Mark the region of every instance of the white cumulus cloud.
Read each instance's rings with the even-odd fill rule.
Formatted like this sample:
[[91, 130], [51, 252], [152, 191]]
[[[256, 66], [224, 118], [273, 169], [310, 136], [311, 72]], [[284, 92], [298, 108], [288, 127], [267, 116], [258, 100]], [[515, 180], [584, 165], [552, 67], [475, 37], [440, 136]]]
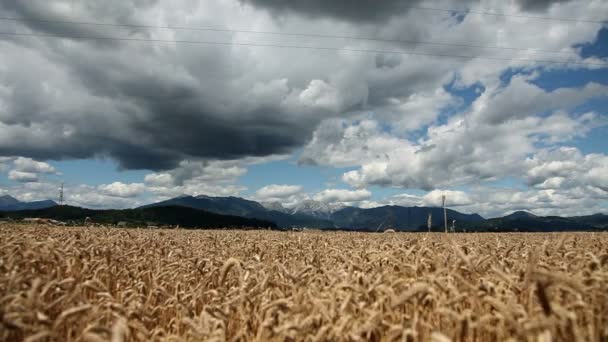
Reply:
[[265, 186], [261, 188], [256, 191], [256, 197], [262, 200], [269, 199], [284, 199], [302, 192], [303, 187], [299, 185], [286, 185], [270, 184], [272, 185]]
[[357, 202], [365, 200], [371, 198], [371, 192], [365, 189], [350, 190], [346, 189], [326, 189], [314, 195], [313, 198], [314, 200], [326, 203], [347, 202]]
[[136, 197], [144, 192], [146, 188], [143, 183], [134, 183], [128, 184], [120, 182], [115, 182], [110, 184], [100, 185], [98, 188], [104, 195], [112, 197], [129, 198]]
[[24, 172], [13, 170], [11, 170], [8, 175], [8, 179], [18, 182], [25, 183], [29, 183], [38, 182], [39, 180], [38, 174], [29, 172]]
[[30, 158], [19, 157], [13, 161], [14, 165], [14, 169], [17, 171], [37, 174], [38, 173], [51, 174], [56, 172], [55, 168], [49, 164], [45, 162], [36, 161]]

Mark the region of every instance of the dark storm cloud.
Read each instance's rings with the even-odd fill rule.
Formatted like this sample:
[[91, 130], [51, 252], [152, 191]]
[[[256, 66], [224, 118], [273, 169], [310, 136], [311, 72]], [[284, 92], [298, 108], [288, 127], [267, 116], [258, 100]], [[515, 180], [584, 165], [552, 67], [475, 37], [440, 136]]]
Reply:
[[[124, 169], [170, 170], [187, 159], [230, 159], [288, 153], [305, 144], [322, 121], [338, 117], [347, 118], [359, 110], [374, 110], [391, 104], [396, 99], [406, 100], [412, 94], [437, 89], [461, 60], [444, 60], [388, 55], [373, 55], [281, 49], [252, 49], [240, 47], [117, 41], [111, 44], [99, 44], [93, 41], [31, 37], [0, 37], [0, 156], [24, 156], [43, 160], [85, 158], [100, 156], [115, 158]], [[306, 18], [293, 18], [293, 30], [304, 32], [310, 27], [310, 16], [353, 21], [353, 25], [342, 25], [346, 36], [371, 35], [361, 31], [359, 22], [373, 23], [382, 29], [382, 36], [400, 38], [420, 35], [437, 25], [428, 26], [428, 17], [409, 14], [385, 25], [383, 20], [408, 10], [405, 1], [274, 1], [246, 0], [251, 6], [243, 6], [237, 1], [205, 2], [205, 8], [192, 9], [170, 2], [109, 0], [65, 1], [22, 1], [0, 0], [0, 9], [15, 17], [60, 19], [97, 22], [202, 27], [247, 27], [251, 15], [259, 14], [257, 9], [303, 13]], [[165, 30], [132, 32], [124, 28], [25, 22], [12, 24], [17, 32], [32, 30], [54, 34], [73, 34], [111, 36], [122, 34], [152, 35], [161, 39], [201, 39], [202, 33]], [[275, 29], [273, 18], [260, 16], [250, 29]], [[333, 30], [335, 19], [319, 23], [319, 29]], [[228, 37], [215, 34], [212, 38], [226, 42], [244, 37]], [[291, 44], [286, 38], [271, 37], [280, 43]], [[184, 13], [193, 14], [187, 21]]]
[[[63, 111], [50, 109], [57, 105], [58, 99], [49, 98], [35, 77], [21, 75], [18, 91], [12, 93], [10, 112], [0, 116], [0, 122], [17, 127], [23, 127], [25, 134], [19, 134], [17, 128], [12, 128], [13, 137], [7, 146], [0, 146], [0, 155], [21, 155], [41, 159], [86, 158], [101, 155], [116, 159], [122, 168], [162, 170], [174, 168], [183, 158], [202, 158], [233, 159], [248, 156], [265, 156], [277, 153], [284, 153], [304, 143], [314, 127], [314, 123], [301, 120], [294, 122], [285, 122], [281, 117], [285, 115], [280, 108], [270, 106], [253, 110], [237, 107], [231, 110], [222, 109], [214, 100], [221, 101], [221, 92], [233, 93], [222, 84], [216, 91], [204, 90], [198, 84], [173, 79], [159, 69], [157, 76], [146, 75], [129, 63], [122, 65], [111, 61], [95, 63], [93, 58], [79, 58], [73, 55], [65, 54], [72, 62], [68, 64], [73, 75], [89, 94], [107, 99], [100, 103], [93, 101], [88, 103], [85, 96], [78, 91], [70, 95], [75, 98], [64, 101], [84, 101], [73, 108]], [[68, 125], [73, 133], [66, 136], [61, 134]], [[34, 132], [43, 142], [27, 137]], [[62, 82], [56, 81], [55, 86], [62, 87]]]
[[[131, 34], [147, 32], [141, 28], [113, 28], [100, 26], [76, 24], [71, 22], [97, 22], [138, 25], [143, 23], [138, 19], [138, 11], [155, 5], [159, 0], [146, 0], [124, 1], [119, 0], [97, 1], [22, 1], [0, 0], [0, 9], [14, 18], [27, 19], [23, 23], [33, 30], [62, 35], [92, 36], [111, 33], [124, 32]], [[57, 4], [63, 5], [61, 9], [58, 8]], [[112, 42], [103, 42], [107, 44]]]
[[[357, 22], [374, 22], [383, 21], [404, 13], [417, 7], [423, 1], [419, 0], [408, 1], [398, 0], [385, 0], [381, 1], [373, 0], [333, 0], [329, 1], [319, 0], [294, 0], [290, 1], [278, 0], [239, 0], [242, 2], [261, 8], [267, 9], [271, 11], [275, 14], [279, 14], [291, 12], [312, 17], [330, 17], [342, 20]], [[554, 3], [564, 3], [572, 0], [516, 0], [522, 10], [539, 12], [544, 11]], [[451, 1], [449, 6], [443, 6], [446, 8], [461, 9], [465, 9], [479, 2], [471, 0], [461, 0], [459, 1]], [[428, 15], [429, 11], [421, 11], [421, 15]]]
[[276, 13], [289, 12], [293, 12], [313, 17], [331, 17], [344, 20], [353, 21], [366, 21], [370, 22], [375, 21], [385, 20], [405, 12], [411, 7], [419, 3], [419, 1], [385, 0], [381, 1], [373, 0], [336, 0], [332, 1], [318, 0], [295, 0], [291, 1], [277, 0], [240, 0], [244, 3], [247, 3], [260, 8], [268, 9]]
[[[0, 70], [0, 85], [10, 90], [0, 94], [0, 108], [7, 107], [0, 114], [0, 155], [20, 155], [43, 160], [78, 159], [100, 156], [114, 158], [122, 168], [161, 170], [173, 169], [184, 159], [229, 159], [287, 153], [305, 143], [320, 120], [331, 112], [323, 110], [316, 111], [298, 105], [285, 106], [280, 103], [290, 94], [291, 88], [266, 91], [272, 98], [265, 103], [260, 102], [261, 96], [246, 92], [265, 86], [264, 77], [252, 77], [248, 80], [242, 80], [251, 70], [246, 68], [244, 55], [234, 55], [230, 49], [201, 48], [120, 42], [113, 42], [113, 48], [90, 41], [46, 39], [2, 39], [0, 63], [12, 67]], [[94, 1], [81, 2], [77, 10], [83, 18], [114, 17], [126, 22], [137, 22], [138, 6], [149, 6], [152, 2], [147, 1], [123, 2], [117, 0], [114, 15], [110, 5]], [[1, 1], [2, 8], [27, 18], [59, 18], [53, 7], [53, 2], [23, 2]], [[24, 27], [55, 34], [79, 33], [82, 28], [77, 25], [39, 24], [27, 22], [16, 28], [22, 31]], [[293, 93], [297, 103], [300, 88]], [[310, 82], [304, 79], [304, 87]]]
[[517, 2], [523, 10], [528, 11], [545, 11], [547, 8], [556, 3], [566, 3], [572, 0], [517, 0]]

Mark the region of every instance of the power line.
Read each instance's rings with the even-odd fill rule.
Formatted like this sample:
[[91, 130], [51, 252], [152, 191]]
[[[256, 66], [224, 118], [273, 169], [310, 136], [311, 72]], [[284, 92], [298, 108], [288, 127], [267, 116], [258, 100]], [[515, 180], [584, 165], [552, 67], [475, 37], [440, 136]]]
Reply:
[[26, 18], [20, 18], [0, 17], [0, 20], [10, 21], [51, 23], [77, 25], [82, 25], [108, 27], [123, 27], [136, 28], [163, 29], [197, 31], [220, 32], [261, 34], [271, 35], [309, 37], [320, 38], [330, 38], [354, 40], [373, 41], [388, 43], [415, 44], [474, 48], [508, 50], [518, 50], [536, 52], [568, 54], [577, 54], [573, 51], [548, 50], [532, 48], [493, 46], [470, 44], [450, 43], [414, 40], [391, 39], [357, 36], [348, 36], [332, 35], [316, 34], [292, 32], [285, 32], [250, 30], [219, 28], [186, 27], [180, 26], [161, 26], [137, 24], [121, 24], [93, 22], [73, 21]]
[[530, 19], [538, 20], [553, 21], [558, 21], [576, 23], [606, 24], [608, 23], [608, 21], [604, 20], [595, 20], [575, 19], [569, 18], [549, 17], [535, 16], [506, 13], [495, 12], [481, 11], [461, 10], [455, 9], [437, 8], [431, 7], [407, 6], [406, 8], [415, 10], [432, 11], [437, 11], [453, 13], [473, 14], [480, 15], [484, 15], [502, 17], [510, 17]]
[[439, 57], [469, 59], [481, 59], [503, 61], [514, 61], [553, 64], [588, 65], [591, 66], [608, 66], [608, 63], [580, 62], [563, 60], [559, 61], [553, 60], [545, 60], [497, 57], [490, 56], [445, 54], [402, 51], [344, 48], [311, 46], [287, 45], [227, 42], [207, 41], [177, 40], [153, 39], [129, 38], [90, 36], [78, 36], [58, 35], [27, 33], [5, 32], [0, 32], [0, 35], [25, 36], [49, 38], [53, 38], [83, 40], [98, 40], [121, 41], [144, 42], [180, 43], [191, 44], [217, 45], [230, 46], [266, 47], [279, 48], [302, 49], [317, 50], [340, 51], [371, 53], [393, 54], [404, 55], [427, 56]]

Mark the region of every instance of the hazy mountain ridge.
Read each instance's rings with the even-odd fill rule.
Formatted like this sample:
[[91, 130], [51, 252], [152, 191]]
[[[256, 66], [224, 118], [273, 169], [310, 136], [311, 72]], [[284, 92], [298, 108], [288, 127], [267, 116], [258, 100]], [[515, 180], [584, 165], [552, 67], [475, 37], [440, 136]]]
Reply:
[[[353, 207], [342, 207], [329, 205], [314, 201], [304, 201], [302, 205], [287, 209], [277, 202], [261, 203], [236, 197], [183, 196], [147, 206], [180, 205], [222, 214], [228, 214], [274, 221], [279, 227], [300, 227], [365, 231], [382, 231], [390, 228], [399, 231], [427, 231], [428, 214], [432, 214], [432, 231], [444, 231], [443, 207], [416, 207], [386, 206], [366, 209]], [[456, 231], [552, 231], [575, 230], [594, 230], [608, 228], [608, 216], [601, 214], [568, 218], [553, 216], [542, 217], [523, 211], [517, 211], [503, 217], [485, 219], [477, 214], [466, 214], [447, 208], [448, 227], [451, 228], [454, 222]]]
[[257, 202], [237, 197], [183, 196], [140, 207], [145, 208], [172, 205], [190, 207], [224, 215], [232, 215], [271, 221], [276, 223], [279, 227], [293, 227], [330, 228], [335, 227], [331, 221], [304, 214], [297, 213], [293, 214], [281, 211], [267, 209], [261, 204]]
[[601, 230], [608, 228], [608, 215], [600, 214], [572, 217], [548, 216], [539, 216], [526, 212], [517, 212], [503, 217], [492, 218], [475, 224], [465, 226], [467, 229], [473, 230], [496, 231], [520, 231], [535, 232], [558, 231], [578, 231]]
[[528, 219], [537, 218], [538, 216], [526, 211], [516, 211], [508, 215], [501, 217], [504, 219]]
[[[361, 230], [379, 231], [391, 228], [400, 231], [426, 231], [427, 227], [428, 215], [431, 214], [433, 227], [443, 226], [444, 222], [443, 215], [443, 208], [433, 207], [413, 207], [391, 206], [384, 206], [375, 208], [366, 209], [350, 207], [337, 211], [331, 215], [331, 220], [339, 227]], [[485, 219], [477, 214], [464, 214], [447, 208], [448, 225], [451, 227], [453, 220], [456, 220], [456, 227], [463, 222], [481, 222]]]
[[251, 227], [256, 228], [276, 227], [275, 223], [268, 221], [229, 215], [222, 215], [183, 206], [169, 206], [115, 210], [99, 210], [68, 206], [56, 206], [48, 208], [35, 210], [27, 210], [11, 212], [0, 212], [0, 218], [21, 219], [31, 217], [52, 219], [65, 222], [74, 221], [82, 224], [86, 217], [90, 217], [94, 223], [109, 224], [116, 224], [123, 221], [129, 225], [145, 226], [149, 223], [156, 225], [177, 225], [187, 228], [222, 228], [226, 227], [239, 228]]
[[0, 211], [10, 212], [11, 211], [29, 210], [44, 209], [59, 205], [57, 203], [51, 200], [36, 201], [30, 202], [24, 202], [20, 201], [9, 195], [0, 196]]
[[[284, 228], [299, 227], [361, 231], [382, 231], [388, 229], [394, 229], [398, 231], [427, 231], [427, 219], [431, 213], [433, 231], [444, 231], [443, 207], [416, 207], [386, 206], [367, 209], [324, 204], [320, 202], [308, 201], [299, 206], [287, 209], [278, 203], [261, 203], [237, 197], [182, 196], [175, 198], [134, 209], [118, 210], [96, 210], [65, 206], [58, 206], [54, 201], [31, 202], [49, 206], [39, 210], [30, 209], [0, 210], [0, 218], [40, 217], [57, 219], [82, 220], [86, 217], [97, 217], [107, 224], [116, 221], [127, 221], [135, 223], [146, 221], [156, 221], [163, 224], [179, 224], [183, 226], [219, 227], [224, 225], [265, 227], [276, 226]], [[477, 214], [466, 214], [447, 208], [448, 227], [455, 223], [455, 231], [528, 231], [532, 232], [559, 231], [591, 231], [608, 229], [608, 215], [600, 214], [573, 217], [539, 216], [523, 211], [517, 211], [502, 217], [486, 219]], [[9, 196], [2, 196], [0, 200], [0, 206], [11, 207], [24, 204]]]
[[571, 219], [575, 220], [577, 222], [588, 224], [595, 227], [602, 228], [608, 228], [608, 215], [602, 214], [603, 213], [599, 213], [591, 215], [571, 217]]
[[[236, 197], [182, 196], [142, 207], [149, 207], [171, 205], [180, 205], [222, 214], [227, 214], [269, 220], [274, 222], [281, 227], [306, 227], [310, 228], [376, 231], [390, 228], [402, 231], [413, 231], [426, 230], [428, 214], [432, 212], [433, 226], [443, 226], [443, 208], [389, 206], [366, 209], [345, 206], [341, 204], [328, 204], [311, 200], [303, 201], [301, 205], [290, 208], [286, 208], [277, 202], [271, 202], [261, 203]], [[449, 209], [447, 209], [450, 227], [453, 220], [470, 223], [484, 221], [484, 218], [476, 214], [465, 214]]]

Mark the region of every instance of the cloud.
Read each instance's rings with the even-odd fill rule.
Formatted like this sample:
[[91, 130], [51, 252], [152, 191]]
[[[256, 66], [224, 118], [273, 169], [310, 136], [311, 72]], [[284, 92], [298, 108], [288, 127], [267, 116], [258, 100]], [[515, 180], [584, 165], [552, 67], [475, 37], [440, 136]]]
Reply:
[[[70, 205], [96, 209], [101, 209], [114, 208], [118, 209], [136, 207], [144, 204], [143, 198], [137, 197], [118, 197], [109, 195], [100, 190], [98, 186], [94, 186], [83, 184], [70, 184], [68, 183], [64, 185], [65, 203]], [[11, 185], [4, 189], [0, 189], [0, 193], [8, 194], [22, 201], [26, 202], [46, 200], [53, 200], [58, 201], [60, 184], [43, 180], [35, 182], [22, 183], [15, 185]]]
[[[437, 187], [473, 184], [485, 181], [491, 181], [506, 177], [522, 177], [526, 169], [525, 160], [526, 156], [535, 152], [539, 141], [550, 144], [567, 141], [588, 131], [593, 121], [587, 120], [590, 116], [570, 117], [560, 113], [543, 118], [529, 118], [511, 122], [498, 126], [476, 125], [468, 124], [463, 120], [454, 120], [445, 125], [431, 127], [427, 138], [417, 143], [389, 136], [379, 131], [368, 140], [359, 141], [361, 146], [366, 148], [347, 150], [330, 148], [322, 159], [328, 159], [327, 155], [335, 154], [332, 159], [349, 159], [341, 153], [346, 153], [353, 160], [358, 156], [362, 166], [357, 170], [346, 172], [343, 176], [344, 181], [356, 187], [364, 187], [371, 184], [430, 190]], [[390, 149], [382, 148], [380, 142], [388, 142], [396, 148]], [[542, 135], [549, 135], [551, 140], [544, 139]]]
[[[581, 88], [562, 88], [549, 92], [515, 76], [509, 84], [487, 90], [471, 104], [470, 112], [450, 116], [446, 123], [429, 125], [423, 136], [415, 140], [396, 135], [376, 120], [327, 120], [315, 132], [312, 139], [301, 154], [300, 162], [306, 164], [346, 167], [359, 166], [359, 169], [346, 172], [341, 179], [355, 188], [363, 188], [369, 185], [389, 186], [430, 190], [440, 187], [475, 184], [510, 177], [521, 177], [525, 175], [527, 167], [525, 159], [539, 150], [539, 146], [556, 146], [583, 136], [596, 127], [606, 125], [607, 121], [603, 116], [593, 112], [578, 114], [570, 114], [561, 110], [551, 110], [556, 102], [566, 106], [565, 97], [569, 106], [575, 106], [603, 93], [608, 93], [608, 87], [591, 83]], [[515, 96], [524, 93], [533, 95]]]
[[357, 202], [365, 200], [371, 198], [371, 192], [365, 189], [352, 190], [342, 189], [326, 189], [314, 195], [313, 198], [316, 201], [327, 203], [346, 202]]
[[472, 212], [477, 212], [487, 217], [501, 216], [517, 210], [525, 210], [541, 216], [550, 215], [567, 216], [588, 215], [600, 212], [604, 212], [608, 209], [606, 201], [606, 197], [596, 193], [587, 188], [541, 189], [514, 189], [502, 188], [482, 187], [473, 191], [470, 196], [475, 199], [475, 203], [470, 206], [462, 206], [457, 210], [466, 210]]
[[[11, 177], [18, 181], [37, 180], [19, 186], [43, 184], [45, 174], [54, 174], [50, 160], [112, 157], [121, 168], [150, 170], [142, 184], [155, 200], [183, 194], [238, 195], [247, 189], [237, 183], [249, 166], [303, 149], [298, 163], [350, 168], [341, 179], [361, 191], [371, 185], [421, 189], [454, 189], [515, 177], [531, 187], [529, 191], [501, 192], [512, 208], [518, 199], [545, 200], [549, 212], [576, 197], [601, 198], [605, 182], [604, 155], [561, 157], [554, 150], [606, 123], [606, 113], [581, 110], [594, 98], [606, 98], [607, 85], [592, 83], [549, 91], [535, 84], [537, 76], [555, 70], [571, 71], [600, 68], [573, 64], [523, 62], [515, 59], [584, 61], [576, 52], [578, 45], [595, 41], [600, 25], [415, 10], [410, 6], [441, 7], [441, 3], [417, 1], [208, 1], [198, 7], [153, 0], [110, 1], [0, 1], [0, 11], [14, 17], [154, 26], [215, 27], [259, 31], [316, 33], [387, 40], [437, 41], [456, 45], [30, 22], [5, 23], [7, 30], [59, 34], [412, 51], [442, 55], [481, 55], [515, 60], [493, 61], [477, 59], [201, 44], [53, 39], [36, 37], [0, 37], [0, 165], [15, 166]], [[525, 15], [530, 11], [552, 17], [599, 18], [608, 13], [608, 2], [600, 0], [487, 2], [461, 1], [448, 7]], [[105, 195], [97, 186], [73, 188], [79, 204], [132, 206], [142, 195], [130, 198]], [[487, 198], [497, 209], [478, 207], [486, 213], [508, 208], [484, 192], [467, 193], [471, 201]], [[424, 203], [424, 196], [403, 195], [390, 198], [393, 203]], [[478, 97], [468, 109], [461, 95], [474, 85]], [[483, 49], [463, 45], [532, 47], [538, 50]], [[283, 203], [312, 197], [303, 193], [285, 197]], [[588, 169], [569, 169], [567, 157]], [[359, 201], [363, 205], [384, 202], [368, 198]], [[559, 50], [573, 55], [549, 53], [538, 50]], [[12, 156], [22, 156], [19, 168]], [[461, 208], [474, 208], [475, 204], [463, 204]], [[552, 165], [564, 165], [560, 173]]]
[[133, 198], [138, 196], [142, 194], [145, 190], [145, 185], [142, 183], [135, 183], [127, 184], [120, 182], [114, 182], [114, 183], [97, 186], [102, 194], [112, 197], [129, 198]]
[[518, 0], [516, 1], [523, 10], [530, 11], [544, 11], [555, 4], [562, 4], [568, 2], [572, 0]]
[[29, 183], [38, 182], [39, 180], [38, 174], [29, 172], [24, 172], [13, 170], [11, 170], [8, 175], [8, 179], [18, 182], [25, 183]]
[[72, 205], [95, 209], [108, 209], [106, 208], [120, 209], [137, 207], [143, 205], [144, 201], [135, 194], [140, 192], [140, 185], [124, 184], [112, 184], [96, 187], [84, 184], [68, 186], [64, 190], [66, 196], [65, 200], [67, 204]]
[[470, 205], [474, 203], [467, 193], [462, 191], [446, 190], [433, 190], [422, 197], [423, 203], [426, 206], [431, 206], [440, 207], [443, 205], [442, 196], [445, 196], [446, 200], [446, 206], [451, 207], [455, 207], [467, 205]]
[[[144, 24], [139, 18], [138, 14], [157, 4], [159, 0], [139, 0], [131, 1], [109, 0], [102, 2], [77, 2], [64, 0], [44, 2], [32, 1], [18, 1], [2, 0], [0, 4], [4, 11], [25, 18], [44, 18], [48, 20], [71, 21], [75, 18], [81, 18], [83, 22], [98, 21], [120, 24]], [[47, 21], [31, 22], [28, 24], [38, 30], [42, 30], [57, 34], [75, 35], [93, 35], [108, 32], [102, 28], [92, 26], [64, 23], [55, 23]], [[130, 32], [142, 32], [137, 28], [129, 28]]]
[[[365, 87], [360, 95], [353, 97], [354, 92], [336, 88], [341, 84], [339, 79], [319, 79], [327, 68], [337, 68], [341, 63], [339, 57], [326, 61], [327, 65], [311, 73], [285, 70], [279, 63], [269, 72], [254, 66], [269, 58], [284, 60], [291, 57], [291, 52], [277, 53], [265, 48], [250, 54], [250, 49], [204, 48], [181, 45], [172, 48], [170, 44], [138, 44], [115, 42], [113, 47], [82, 40], [65, 41], [33, 38], [28, 40], [3, 39], [0, 43], [2, 64], [20, 66], [4, 70], [0, 75], [0, 84], [8, 88], [5, 97], [0, 96], [0, 101], [8, 107], [0, 118], [0, 153], [27, 156], [38, 159], [88, 158], [99, 155], [109, 156], [117, 160], [122, 168], [135, 169], [168, 170], [178, 167], [183, 160], [208, 159], [230, 159], [288, 153], [302, 145], [322, 118], [339, 114], [365, 101]], [[137, 21], [158, 12], [145, 6], [136, 10], [129, 6], [117, 6], [115, 14], [106, 6], [78, 7], [83, 17], [97, 17], [99, 12]], [[26, 5], [4, 6], [24, 17], [33, 17], [35, 13], [54, 12], [53, 1]], [[192, 26], [213, 26], [218, 18], [205, 9], [200, 9]], [[28, 24], [31, 30], [54, 33], [56, 27]], [[323, 57], [308, 60], [305, 68], [313, 68]], [[138, 36], [143, 33], [117, 29], [125, 34]], [[225, 5], [224, 11], [230, 11], [236, 4]], [[241, 11], [240, 16], [246, 18], [250, 11]], [[289, 83], [282, 77], [284, 73], [290, 74]], [[44, 73], [45, 83], [38, 80]], [[332, 95], [323, 93], [334, 88]], [[168, 12], [166, 20], [173, 18]], [[145, 31], [145, 35], [157, 34]]]
[[292, 13], [313, 17], [327, 17], [350, 21], [361, 22], [377, 22], [389, 19], [394, 16], [401, 14], [407, 11], [410, 6], [414, 6], [420, 1], [406, 2], [395, 0], [388, 0], [379, 2], [372, 0], [357, 0], [353, 1], [345, 0], [326, 1], [320, 0], [296, 1], [266, 0], [240, 0], [244, 3], [270, 10], [273, 14]]
[[147, 174], [144, 178], [145, 184], [154, 191], [172, 191], [171, 188], [178, 188], [185, 189], [192, 188], [196, 184], [200, 185], [205, 184], [209, 185], [214, 184], [219, 185], [221, 183], [233, 183], [248, 171], [239, 161], [182, 161], [177, 168], [164, 172]]
[[518, 210], [525, 210], [541, 216], [549, 215], [566, 216], [588, 215], [608, 211], [608, 193], [586, 186], [566, 187], [551, 189], [544, 189], [532, 188], [524, 189], [489, 186], [476, 186], [463, 190], [434, 190], [421, 195], [413, 195], [405, 193], [392, 196], [376, 201], [362, 201], [361, 207], [370, 208], [388, 205], [413, 206], [428, 206], [441, 207], [441, 196], [446, 193], [446, 207], [465, 213], [477, 213], [487, 218], [502, 216]]
[[399, 194], [397, 195], [391, 196], [386, 203], [391, 205], [408, 206], [421, 206], [422, 204], [423, 198], [420, 196], [413, 195], [409, 194]]
[[4, 157], [0, 162], [0, 170], [6, 167], [2, 164], [12, 161], [12, 170], [9, 171], [8, 178], [11, 180], [22, 183], [32, 183], [39, 182], [42, 174], [57, 174], [57, 170], [52, 166], [45, 162], [36, 161], [30, 158], [18, 157], [17, 158], [11, 157]]
[[[342, 0], [327, 1], [319, 0], [297, 1], [265, 0], [239, 0], [244, 3], [269, 10], [274, 15], [282, 15], [287, 13], [307, 16], [313, 18], [331, 18], [363, 24], [370, 23], [382, 23], [411, 11], [422, 16], [435, 13], [427, 8], [445, 8], [477, 10], [477, 7], [483, 5], [477, 1], [461, 0], [448, 2], [449, 5], [426, 6], [420, 4], [424, 1], [411, 1], [407, 2], [396, 0], [379, 1], [369, 0], [358, 0], [354, 1]], [[521, 11], [543, 12], [548, 10], [555, 4], [565, 4], [572, 0], [515, 0]], [[504, 13], [512, 13], [512, 11], [504, 11]]]
[[303, 189], [303, 187], [299, 185], [282, 185], [272, 184], [261, 188], [256, 191], [256, 197], [262, 200], [275, 199], [283, 199], [288, 198], [294, 195], [301, 193]]
[[10, 157], [0, 157], [0, 172], [4, 171], [8, 168], [8, 164], [14, 160], [14, 158]]
[[442, 200], [442, 196], [446, 195], [446, 206], [451, 207], [472, 206], [476, 204], [470, 193], [464, 191], [435, 189], [421, 196], [405, 193], [394, 195], [379, 201], [371, 202], [367, 201], [361, 206], [367, 208], [389, 205], [395, 205], [409, 207], [416, 206], [441, 207], [443, 203]]
[[146, 190], [157, 196], [155, 200], [162, 200], [186, 194], [191, 195], [228, 196], [236, 196], [248, 188], [244, 186], [235, 184], [239, 178], [247, 172], [246, 166], [269, 160], [280, 159], [284, 156], [273, 156], [266, 158], [247, 158], [240, 160], [214, 161], [183, 161], [174, 169], [164, 172], [160, 172], [147, 174], [144, 178]]
[[403, 141], [387, 133], [382, 133], [382, 128], [379, 122], [374, 120], [349, 121], [345, 120], [327, 120], [322, 123], [314, 133], [312, 139], [305, 148], [299, 159], [299, 164], [328, 165], [339, 167], [346, 167], [358, 165], [365, 162], [377, 160], [384, 160], [388, 157], [387, 152], [405, 147]]
[[219, 182], [232, 181], [246, 174], [247, 170], [240, 161], [182, 161], [177, 168], [167, 171], [173, 181], [177, 185], [181, 185], [186, 181], [194, 179], [199, 181], [214, 182]]
[[443, 109], [453, 107], [460, 105], [462, 101], [452, 95], [443, 88], [438, 88], [431, 92], [417, 92], [406, 97], [400, 98], [393, 98], [389, 100], [376, 117], [381, 120], [392, 123], [393, 128], [397, 131], [415, 131], [435, 122]]
[[558, 109], [567, 110], [598, 96], [604, 97], [608, 92], [608, 87], [595, 83], [590, 83], [580, 89], [572, 88], [561, 88], [548, 92], [528, 82], [525, 76], [514, 76], [507, 87], [501, 87], [493, 91], [486, 91], [473, 104], [471, 119], [477, 120], [495, 125], [509, 121], [528, 117]]
[[304, 192], [304, 187], [300, 185], [289, 185], [271, 184], [258, 189], [250, 199], [256, 201], [264, 203], [280, 203], [285, 208], [294, 208], [306, 201], [310, 201], [310, 195]]
[[[226, 160], [291, 153], [307, 143], [321, 121], [332, 118], [353, 119], [364, 113], [375, 112], [378, 119], [406, 131], [415, 130], [435, 122], [442, 107], [458, 101], [442, 89], [458, 75], [463, 86], [472, 82], [493, 83], [505, 69], [531, 65], [523, 62], [495, 63], [481, 60], [437, 58], [325, 51], [162, 43], [144, 43], [5, 36], [0, 41], [0, 65], [10, 66], [0, 71], [0, 155], [17, 155], [39, 160], [80, 159], [103, 156], [117, 160], [123, 169], [175, 170], [183, 161]], [[312, 23], [317, 31], [347, 36], [374, 36], [386, 39], [416, 39], [460, 42], [473, 38], [481, 45], [530, 46], [553, 49], [594, 40], [599, 25], [572, 26], [557, 22], [524, 25], [471, 15], [458, 19], [448, 13], [430, 13], [407, 10], [413, 4], [400, 1], [359, 1], [355, 4], [343, 1], [243, 1], [206, 2], [198, 7], [185, 9], [180, 3], [152, 1], [110, 1], [96, 4], [56, 1], [0, 1], [1, 9], [15, 17], [91, 21], [136, 25], [238, 28], [248, 30], [308, 32]], [[180, 30], [30, 22], [11, 23], [11, 29], [24, 32], [143, 38], [294, 44], [292, 36], [205, 33]], [[363, 49], [404, 49], [443, 54], [480, 53], [473, 49], [454, 46], [431, 46], [308, 37], [299, 37], [297, 43]], [[576, 15], [589, 11], [601, 13], [608, 7], [601, 1], [576, 1], [566, 9], [555, 7], [556, 15]], [[513, 58], [544, 58], [543, 52], [513, 51]], [[280, 17], [263, 15], [268, 9], [272, 13], [298, 13], [303, 15]], [[500, 3], [495, 10], [517, 11], [512, 5]], [[463, 0], [472, 10], [483, 5]]]
[[39, 173], [50, 174], [56, 173], [56, 169], [48, 163], [36, 161], [32, 159], [28, 158], [19, 157], [13, 161], [14, 169], [21, 172], [39, 174]]
[[149, 174], [144, 177], [145, 184], [148, 186], [153, 187], [166, 188], [170, 187], [174, 185], [174, 181], [173, 176], [167, 173], [156, 173], [152, 174]]
[[604, 192], [608, 199], [608, 155], [595, 153], [584, 155], [577, 148], [564, 146], [553, 150], [544, 150], [525, 161], [528, 167], [526, 177], [528, 185], [541, 189], [568, 189], [580, 187], [587, 187], [594, 188], [598, 194]]

